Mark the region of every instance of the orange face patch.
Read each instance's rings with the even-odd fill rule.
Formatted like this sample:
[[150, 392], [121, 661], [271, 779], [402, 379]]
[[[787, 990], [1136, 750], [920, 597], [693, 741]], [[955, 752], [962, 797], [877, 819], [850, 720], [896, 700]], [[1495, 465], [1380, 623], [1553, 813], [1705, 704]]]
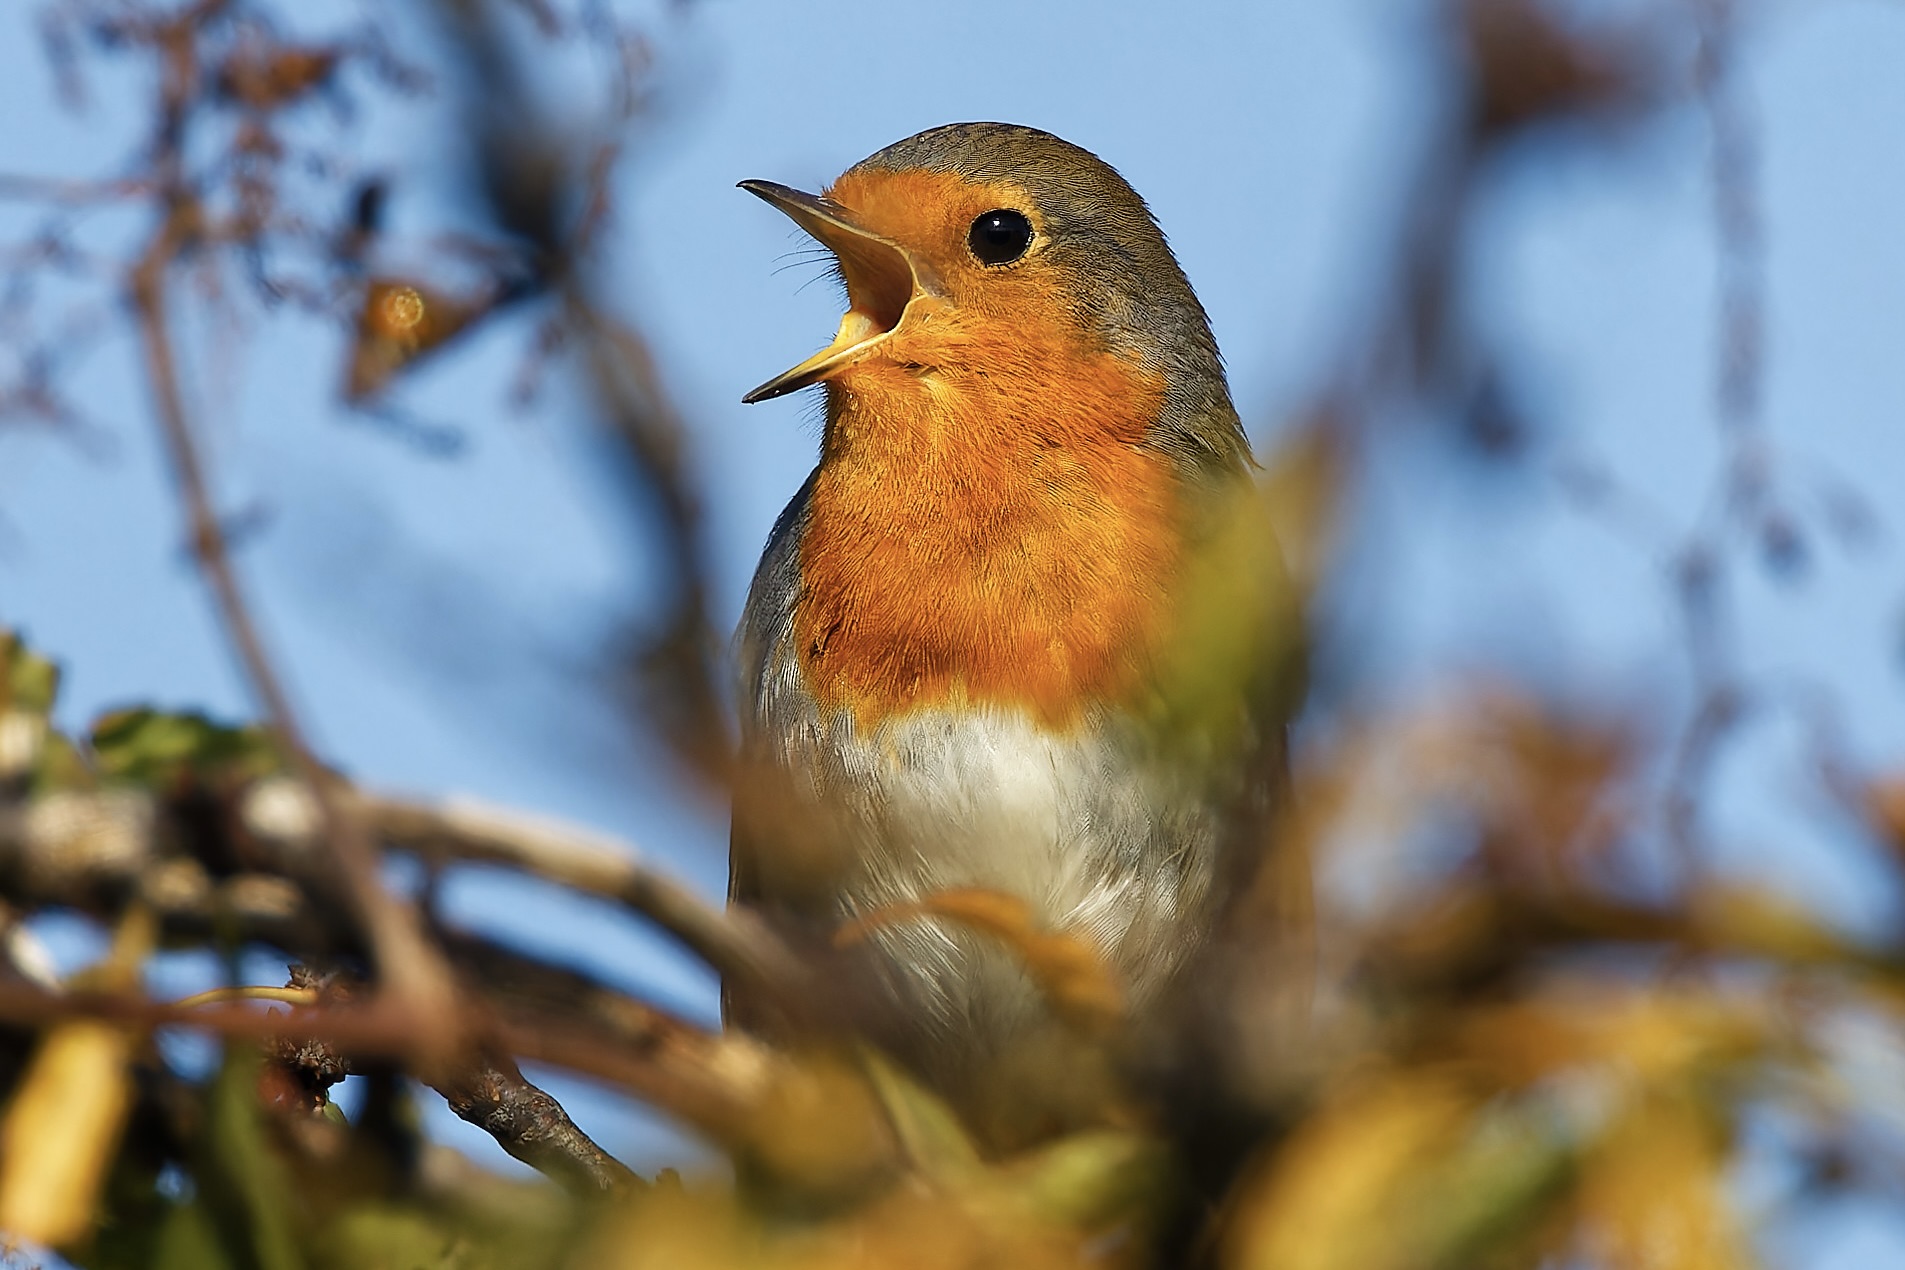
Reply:
[[1180, 550], [1175, 480], [1168, 459], [1141, 445], [1163, 399], [1161, 378], [1105, 350], [1083, 329], [1065, 273], [1035, 249], [1016, 266], [986, 268], [965, 252], [966, 230], [975, 216], [1001, 206], [1031, 211], [1023, 193], [1010, 186], [972, 186], [946, 173], [851, 175], [829, 192], [863, 223], [919, 260], [936, 293], [916, 300], [880, 347], [833, 376], [821, 466], [800, 551], [803, 587], [794, 627], [809, 686], [827, 707], [851, 710], [862, 728], [903, 712], [951, 701], [1020, 706], [1053, 727], [1075, 722], [1090, 703], [1123, 701], [1141, 687], [1164, 629], [1165, 602]]
[[[1027, 191], [1009, 182], [974, 184], [950, 173], [920, 171], [876, 172], [846, 174], [827, 191], [827, 197], [850, 209], [857, 224], [904, 249], [938, 299], [970, 315], [991, 317], [1010, 322], [1035, 315], [1041, 310], [1064, 310], [1072, 293], [1060, 271], [1040, 259], [1037, 244], [1024, 260], [1008, 266], [985, 266], [971, 256], [967, 243], [972, 221], [987, 211], [1009, 207], [1026, 213], [1040, 233], [1044, 229]], [[852, 307], [874, 313], [886, 307], [884, 296], [851, 294]], [[847, 271], [851, 292], [861, 280], [850, 267]], [[865, 289], [876, 291], [870, 276]]]

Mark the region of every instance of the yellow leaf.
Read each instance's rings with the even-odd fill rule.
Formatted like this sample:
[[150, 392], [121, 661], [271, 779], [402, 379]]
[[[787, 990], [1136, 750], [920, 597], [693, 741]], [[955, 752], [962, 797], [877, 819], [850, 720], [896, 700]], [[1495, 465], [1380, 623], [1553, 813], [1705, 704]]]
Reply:
[[128, 1069], [133, 1040], [126, 1031], [95, 1020], [76, 1020], [59, 1025], [47, 1035], [18, 1088], [0, 1126], [0, 1230], [18, 1240], [51, 1247], [66, 1246], [82, 1238], [91, 1228], [99, 1194], [129, 1109], [132, 1091]]
[[1345, 451], [1346, 442], [1327, 417], [1310, 423], [1278, 446], [1269, 457], [1260, 483], [1262, 499], [1292, 581], [1304, 596], [1313, 591], [1326, 566], [1335, 539], [1345, 475], [1352, 459]]
[[1774, 1035], [1775, 1023], [1760, 1002], [1697, 989], [1632, 992], [1597, 985], [1557, 985], [1542, 998], [1512, 1003], [1478, 1014], [1460, 1028], [1461, 1049], [1469, 1059], [1514, 1084], [1537, 1081], [1560, 1069], [1596, 1069], [1613, 1073], [1638, 1087], [1669, 1085], [1753, 1053]]
[[878, 1185], [895, 1163], [893, 1135], [886, 1114], [862, 1072], [852, 1063], [829, 1052], [812, 1052], [789, 1056], [791, 1061], [776, 1066], [774, 1076], [754, 1103], [744, 1140], [735, 1145], [754, 1171], [811, 1195], [842, 1197]]
[[1646, 1270], [1727, 1270], [1754, 1265], [1724, 1193], [1727, 1160], [1716, 1135], [1684, 1098], [1657, 1098], [1640, 1101], [1608, 1132], [1586, 1167], [1580, 1189], [1580, 1222], [1585, 1254], [1597, 1263]]
[[1226, 1264], [1251, 1270], [1396, 1270], [1417, 1264], [1415, 1233], [1419, 1215], [1407, 1211], [1405, 1190], [1418, 1172], [1437, 1161], [1460, 1139], [1473, 1106], [1473, 1098], [1459, 1083], [1436, 1074], [1376, 1074], [1354, 1082], [1288, 1140], [1260, 1176], [1245, 1184], [1236, 1219], [1228, 1235]]
[[1200, 761], [1224, 761], [1236, 745], [1252, 734], [1251, 720], [1267, 709], [1277, 712], [1293, 711], [1302, 694], [1305, 637], [1304, 598], [1284, 561], [1265, 489], [1241, 480], [1229, 488], [1211, 493], [1197, 527], [1198, 546], [1182, 564], [1174, 601], [1171, 637], [1158, 671], [1157, 721], [1184, 757], [1200, 756]]
[[1691, 913], [1699, 929], [1717, 946], [1744, 950], [1792, 963], [1847, 962], [1855, 959], [1856, 951], [1829, 932], [1816, 916], [1791, 899], [1763, 888], [1735, 885], [1714, 885], [1694, 894]]
[[782, 1257], [773, 1256], [757, 1228], [731, 1194], [675, 1187], [646, 1192], [613, 1216], [589, 1242], [577, 1264], [585, 1270], [741, 1270], [744, 1266], [761, 1270], [787, 1264]]

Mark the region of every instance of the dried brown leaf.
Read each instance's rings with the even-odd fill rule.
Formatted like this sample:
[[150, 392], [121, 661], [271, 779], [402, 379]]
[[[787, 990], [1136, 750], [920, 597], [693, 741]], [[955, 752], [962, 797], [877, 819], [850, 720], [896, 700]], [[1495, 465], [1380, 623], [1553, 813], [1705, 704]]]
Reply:
[[1872, 780], [1863, 789], [1864, 811], [1870, 823], [1883, 838], [1890, 849], [1901, 858], [1905, 860], [1905, 771]]
[[367, 285], [348, 364], [345, 393], [347, 401], [360, 402], [376, 395], [399, 373], [463, 333], [493, 309], [493, 301], [483, 296], [455, 296], [412, 280], [397, 278], [376, 278]]

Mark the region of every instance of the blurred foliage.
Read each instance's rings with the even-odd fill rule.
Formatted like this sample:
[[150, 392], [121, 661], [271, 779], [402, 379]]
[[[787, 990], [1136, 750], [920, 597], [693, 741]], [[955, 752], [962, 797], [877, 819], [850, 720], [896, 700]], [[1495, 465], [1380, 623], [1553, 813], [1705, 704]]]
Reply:
[[[1212, 1264], [1251, 1270], [1403, 1270], [1550, 1265], [1699, 1270], [1756, 1264], [1759, 1230], [1783, 1214], [1751, 1196], [1741, 1177], [1775, 1135], [1794, 1203], [1896, 1189], [1905, 1161], [1905, 943], [1851, 937], [1791, 901], [1715, 872], [1687, 827], [1711, 793], [1702, 776], [1738, 714], [1728, 672], [1704, 667], [1695, 728], [1677, 737], [1657, 719], [1562, 708], [1515, 683], [1471, 681], [1414, 706], [1322, 701], [1302, 733], [1278, 839], [1317, 870], [1315, 999], [1300, 1031], [1255, 1013], [1276, 967], [1244, 965], [1235, 1025], [1241, 1162], [1221, 1171], [1186, 1149], [1169, 1120], [1083, 1061], [1048, 1074], [1098, 1113], [1094, 1123], [1003, 1154], [877, 1050], [836, 1036], [784, 1054], [700, 1031], [562, 966], [505, 957], [415, 899], [420, 926], [462, 958], [466, 1055], [408, 1046], [415, 1019], [378, 1014], [375, 938], [322, 861], [367, 799], [333, 774], [301, 786], [286, 733], [139, 706], [108, 714], [77, 740], [52, 725], [59, 669], [11, 631], [0, 637], [0, 1229], [82, 1266], [286, 1270], [296, 1267], [930, 1267]], [[645, 94], [646, 45], [604, 5], [431, 3], [471, 121], [483, 235], [445, 235], [412, 274], [373, 270], [384, 187], [300, 184], [324, 162], [288, 163], [314, 132], [345, 146], [349, 111], [326, 133], [298, 113], [360, 93], [415, 97], [431, 82], [374, 23], [330, 43], [300, 45], [263, 3], [64, 0], [44, 8], [46, 43], [68, 87], [95, 56], [144, 57], [157, 97], [130, 176], [45, 192], [57, 202], [147, 200], [159, 229], [132, 271], [147, 282], [189, 272], [206, 304], [291, 300], [354, 330], [342, 395], [367, 410], [409, 369], [506, 313], [530, 313], [524, 382], [559, 364], [588, 388], [683, 583], [632, 644], [644, 718], [702, 775], [720, 778], [724, 761], [680, 432], [636, 331], [595, 304], [582, 269], [609, 223], [608, 177]], [[1287, 693], [1311, 644], [1362, 463], [1399, 402], [1499, 454], [1517, 435], [1502, 365], [1463, 305], [1465, 231], [1495, 156], [1566, 132], [1606, 138], [1671, 96], [1648, 31], [1593, 32], [1530, 0], [1446, 4], [1458, 141], [1410, 203], [1389, 326], [1345, 359], [1344, 380], [1266, 465], [1263, 505], [1240, 517], [1194, 597], [1176, 710], [1188, 739], [1215, 727], [1237, 690]], [[1090, 949], [999, 894], [963, 890], [869, 916], [840, 939], [929, 918], [1009, 950], [1088, 1047], [1117, 1029], [1122, 987]], [[378, 847], [416, 855], [435, 882], [452, 840], [662, 923], [710, 960], [755, 949], [744, 922], [667, 907], [647, 874], [606, 875], [593, 858], [446, 814], [416, 833], [377, 822]], [[727, 1152], [734, 1176], [629, 1178], [515, 1070], [513, 1054], [626, 1087]], [[1905, 894], [1905, 775], [1873, 779], [1821, 760], [1826, 810], [1866, 838], [1883, 885]], [[557, 129], [538, 112], [525, 67], [543, 52], [611, 52], [605, 135]], [[560, 1182], [507, 1179], [423, 1139], [414, 1103], [426, 1086]], [[32, 936], [32, 917], [78, 912], [112, 937], [101, 962], [60, 982]], [[149, 996], [151, 958], [179, 945], [216, 952], [233, 982], [184, 1003]], [[31, 357], [0, 406], [68, 420], [52, 355]], [[1728, 5], [1693, 3], [1716, 133], [1736, 125], [1717, 94]], [[1702, 539], [1678, 576], [1700, 657], [1718, 546]], [[1774, 514], [1743, 447], [1728, 457], [1749, 542]], [[284, 989], [239, 983], [237, 952], [264, 948], [300, 962]], [[156, 1040], [181, 1028], [217, 1037], [221, 1060], [207, 1071]], [[1751, 372], [1730, 364], [1722, 414], [1750, 432]], [[168, 342], [148, 330], [154, 398], [175, 395]], [[207, 563], [222, 522], [193, 507], [193, 551]], [[365, 1087], [351, 1118], [329, 1096], [348, 1075]], [[1722, 242], [1737, 267], [1753, 247], [1743, 230]], [[347, 206], [335, 225], [308, 209]]]
[[283, 763], [267, 731], [256, 725], [237, 728], [222, 726], [197, 713], [165, 713], [144, 706], [109, 713], [96, 721], [90, 732], [90, 752], [100, 776], [161, 789], [194, 780], [251, 781], [281, 769]]

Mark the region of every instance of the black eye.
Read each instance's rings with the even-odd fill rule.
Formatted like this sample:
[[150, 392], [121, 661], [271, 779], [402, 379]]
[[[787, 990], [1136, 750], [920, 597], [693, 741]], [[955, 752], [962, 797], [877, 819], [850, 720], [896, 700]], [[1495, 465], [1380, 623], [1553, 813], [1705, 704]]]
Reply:
[[1029, 249], [1034, 233], [1030, 220], [1022, 213], [1011, 209], [998, 209], [981, 214], [972, 224], [968, 240], [971, 253], [984, 265], [1004, 265], [1019, 259]]

